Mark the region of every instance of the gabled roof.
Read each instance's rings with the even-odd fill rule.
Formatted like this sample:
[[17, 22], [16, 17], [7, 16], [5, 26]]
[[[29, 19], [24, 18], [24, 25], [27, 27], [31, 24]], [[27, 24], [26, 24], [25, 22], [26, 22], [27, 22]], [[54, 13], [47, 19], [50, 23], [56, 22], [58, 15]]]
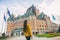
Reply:
[[33, 4], [31, 7], [29, 7], [25, 14], [21, 17], [24, 18], [24, 17], [27, 18], [27, 17], [35, 15], [35, 8]]
[[39, 19], [43, 19], [45, 15], [42, 11], [41, 14], [36, 18]]

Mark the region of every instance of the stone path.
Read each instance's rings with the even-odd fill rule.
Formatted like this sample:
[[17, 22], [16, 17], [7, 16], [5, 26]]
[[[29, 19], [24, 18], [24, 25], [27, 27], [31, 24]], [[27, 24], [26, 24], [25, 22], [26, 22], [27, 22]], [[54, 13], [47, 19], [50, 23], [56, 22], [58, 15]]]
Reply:
[[[60, 37], [49, 38], [43, 37], [34, 37], [33, 35], [33, 39], [30, 40], [60, 40]], [[19, 36], [21, 37], [16, 37], [5, 39], [8, 40], [26, 40], [24, 36]]]

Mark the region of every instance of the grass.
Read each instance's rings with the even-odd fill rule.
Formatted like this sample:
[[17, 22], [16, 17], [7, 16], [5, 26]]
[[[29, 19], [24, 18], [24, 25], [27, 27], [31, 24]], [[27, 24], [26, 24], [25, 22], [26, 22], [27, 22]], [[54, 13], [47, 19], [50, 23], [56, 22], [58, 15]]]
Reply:
[[8, 37], [0, 37], [0, 40], [4, 40]]
[[35, 36], [42, 37], [46, 37], [51, 38], [49, 37], [54, 37], [54, 35], [46, 34], [39, 34]]
[[41, 37], [45, 37], [50, 38], [58, 36], [60, 36], [60, 33], [52, 33], [48, 34], [38, 34], [34, 36]]

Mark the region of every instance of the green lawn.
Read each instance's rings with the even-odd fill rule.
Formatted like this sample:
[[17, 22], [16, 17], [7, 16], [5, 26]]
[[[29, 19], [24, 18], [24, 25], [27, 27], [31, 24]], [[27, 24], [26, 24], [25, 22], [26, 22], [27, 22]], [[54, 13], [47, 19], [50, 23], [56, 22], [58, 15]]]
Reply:
[[0, 37], [0, 40], [4, 40], [8, 37]]
[[49, 38], [53, 37], [60, 36], [60, 33], [53, 33], [49, 34], [38, 34], [34, 36], [41, 37], [45, 37]]

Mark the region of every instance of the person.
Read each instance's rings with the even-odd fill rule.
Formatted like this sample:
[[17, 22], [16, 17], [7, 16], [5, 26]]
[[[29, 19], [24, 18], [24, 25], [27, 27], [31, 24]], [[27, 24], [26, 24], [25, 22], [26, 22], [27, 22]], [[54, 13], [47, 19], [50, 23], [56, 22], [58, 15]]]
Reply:
[[13, 37], [13, 33], [11, 33], [12, 38]]
[[23, 32], [25, 36], [26, 40], [31, 40], [32, 36], [32, 32], [31, 27], [28, 23], [27, 25], [27, 20], [25, 20], [24, 23]]
[[5, 33], [3, 33], [2, 36], [5, 37]]

